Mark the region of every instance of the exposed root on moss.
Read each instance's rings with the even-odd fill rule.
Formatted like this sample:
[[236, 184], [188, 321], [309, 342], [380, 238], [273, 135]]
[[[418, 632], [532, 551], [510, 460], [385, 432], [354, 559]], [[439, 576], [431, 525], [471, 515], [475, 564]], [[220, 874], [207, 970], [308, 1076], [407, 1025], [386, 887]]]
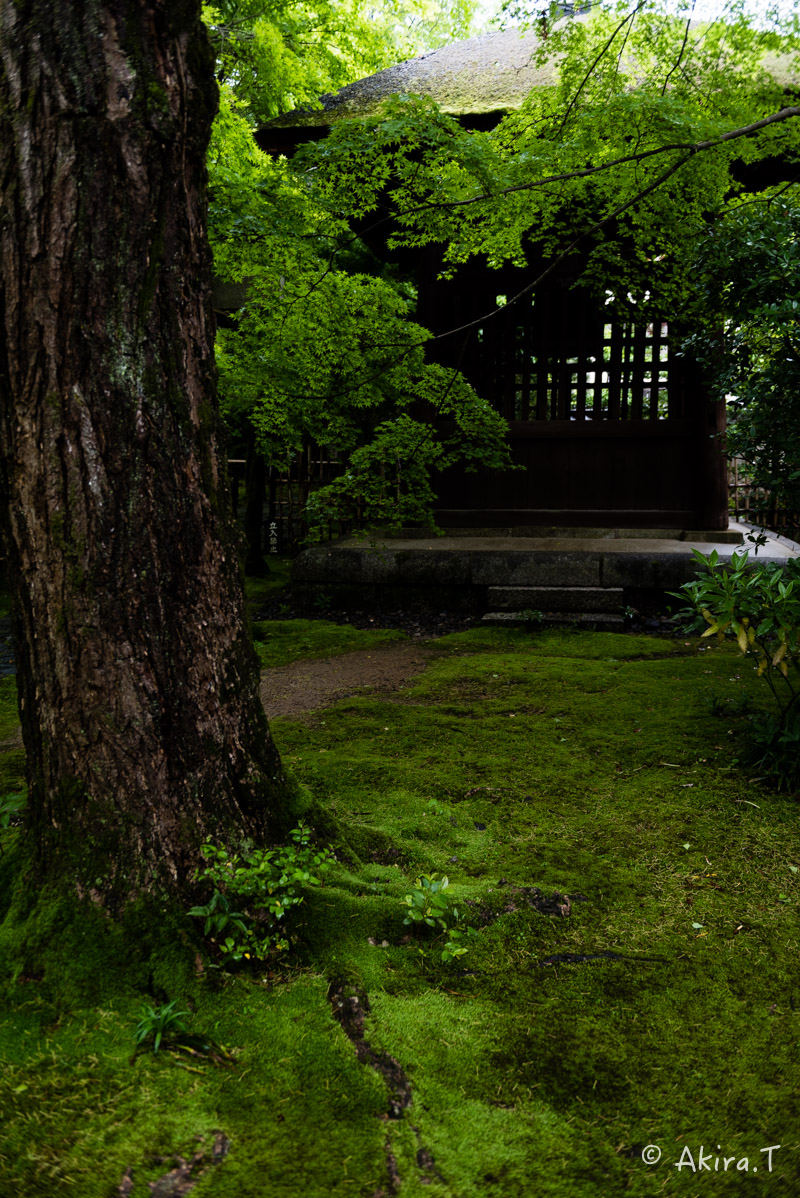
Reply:
[[402, 1117], [402, 1112], [410, 1106], [412, 1100], [410, 1083], [400, 1064], [387, 1052], [376, 1050], [366, 1040], [364, 1032], [365, 1017], [370, 1011], [369, 999], [364, 991], [339, 979], [332, 981], [328, 992], [333, 1014], [354, 1046], [358, 1061], [375, 1069], [385, 1079], [389, 1092], [389, 1107], [386, 1116], [393, 1121]]
[[441, 1173], [437, 1169], [432, 1153], [422, 1145], [420, 1132], [416, 1127], [412, 1127], [419, 1145], [415, 1158], [418, 1167], [424, 1175], [421, 1180], [428, 1181], [435, 1179], [444, 1183], [445, 1179]]
[[[385, 1118], [398, 1121], [413, 1102], [410, 1082], [401, 1065], [387, 1052], [374, 1049], [366, 1039], [364, 1028], [365, 1020], [370, 1011], [369, 999], [363, 989], [342, 979], [333, 979], [329, 985], [328, 995], [333, 1015], [353, 1045], [359, 1062], [376, 1070], [385, 1080], [389, 1093], [389, 1103]], [[387, 1175], [386, 1187], [375, 1191], [371, 1198], [389, 1198], [399, 1192], [401, 1181], [397, 1160], [391, 1148], [391, 1140], [387, 1137], [385, 1144]], [[422, 1143], [419, 1129], [411, 1126], [419, 1145], [416, 1155], [416, 1163], [428, 1181], [434, 1178], [441, 1181], [445, 1180], [436, 1168], [433, 1156]]]
[[386, 1138], [384, 1148], [387, 1170], [387, 1183], [385, 1188], [380, 1188], [372, 1193], [371, 1198], [391, 1198], [399, 1192], [401, 1185], [401, 1177], [396, 1158], [392, 1151], [390, 1138]]
[[536, 963], [539, 966], [546, 966], [564, 964], [579, 964], [599, 960], [608, 960], [634, 962], [664, 962], [665, 958], [653, 956], [632, 956], [611, 951], [601, 951], [590, 953], [561, 953], [552, 955]]
[[[204, 1152], [197, 1152], [188, 1160], [179, 1156], [168, 1158], [161, 1157], [151, 1158], [156, 1164], [173, 1163], [173, 1168], [156, 1180], [148, 1183], [152, 1198], [183, 1198], [194, 1188], [210, 1166], [220, 1163], [228, 1153], [231, 1141], [221, 1132], [216, 1134], [210, 1157]], [[128, 1165], [116, 1191], [119, 1198], [128, 1198], [133, 1189], [134, 1183], [133, 1167]]]

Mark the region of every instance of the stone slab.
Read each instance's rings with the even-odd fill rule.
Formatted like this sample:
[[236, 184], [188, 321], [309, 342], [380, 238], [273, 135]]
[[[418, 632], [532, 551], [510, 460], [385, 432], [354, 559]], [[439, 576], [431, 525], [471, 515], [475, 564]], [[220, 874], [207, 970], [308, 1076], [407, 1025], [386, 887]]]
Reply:
[[[554, 613], [544, 615], [535, 623], [549, 626], [566, 624], [595, 630], [612, 629], [621, 629], [624, 625], [624, 616], [607, 613]], [[506, 611], [491, 611], [482, 616], [481, 623], [505, 626], [527, 626], [532, 623], [522, 612]]]
[[[656, 602], [697, 575], [693, 549], [707, 555], [716, 550], [720, 561], [727, 562], [740, 546], [722, 541], [691, 541], [647, 536], [653, 530], [628, 530], [646, 535], [618, 537], [578, 536], [421, 536], [383, 540], [351, 537], [303, 551], [294, 562], [292, 574], [294, 592], [305, 603], [316, 587], [331, 590], [332, 606], [397, 608], [412, 604], [438, 610], [469, 610], [478, 613], [501, 606], [487, 599], [489, 588], [586, 588], [626, 592], [618, 606], [630, 601], [637, 605], [649, 596]], [[783, 561], [797, 554], [797, 546], [772, 539], [751, 561]], [[547, 602], [527, 596], [519, 608], [547, 609]], [[738, 541], [742, 528], [734, 530]]]
[[[639, 528], [564, 526], [536, 526], [528, 525], [485, 527], [448, 527], [445, 531], [446, 539], [507, 539], [550, 540], [554, 539], [569, 540], [668, 540], [701, 543], [743, 544], [743, 530], [733, 522], [728, 530], [685, 530], [678, 528]], [[430, 530], [409, 528], [401, 531], [396, 539], [419, 541], [431, 539], [434, 535]]]
[[623, 605], [623, 588], [571, 587], [545, 587], [493, 586], [488, 588], [487, 601], [490, 606], [499, 610], [519, 610], [530, 609], [561, 613], [593, 612], [619, 612]]
[[601, 582], [601, 555], [596, 549], [568, 551], [562, 550], [544, 552], [531, 548], [527, 553], [516, 549], [500, 551], [473, 551], [470, 580], [474, 585], [493, 586], [497, 585], [514, 586], [567, 586], [586, 587], [599, 586]]

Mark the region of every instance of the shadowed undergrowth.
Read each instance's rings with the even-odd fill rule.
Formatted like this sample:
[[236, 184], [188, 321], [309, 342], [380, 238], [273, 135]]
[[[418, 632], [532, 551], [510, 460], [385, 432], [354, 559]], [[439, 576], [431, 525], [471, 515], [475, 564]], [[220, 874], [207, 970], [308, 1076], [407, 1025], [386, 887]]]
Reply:
[[[800, 851], [796, 802], [748, 779], [734, 764], [748, 703], [760, 704], [758, 681], [732, 647], [617, 635], [480, 629], [438, 639], [441, 654], [411, 686], [391, 697], [349, 699], [300, 722], [276, 719], [272, 726], [287, 766], [340, 821], [361, 864], [343, 858], [298, 912], [298, 944], [291, 961], [231, 977], [211, 970], [167, 993], [161, 971], [143, 993], [109, 992], [94, 1009], [64, 1009], [47, 978], [21, 977], [8, 993], [0, 1037], [0, 1192], [106, 1198], [123, 1192], [141, 1198], [182, 1159], [201, 1153], [192, 1194], [261, 1198], [333, 1195], [474, 1198], [759, 1194], [789, 1198], [800, 1190], [798, 1068]], [[176, 998], [193, 1027], [231, 1050], [235, 1064], [223, 1068], [167, 1052], [131, 1057], [140, 1004]], [[448, 898], [477, 930], [464, 957], [444, 965], [441, 940], [405, 927], [403, 898], [420, 872], [449, 876]], [[561, 916], [530, 899], [533, 886], [563, 899]], [[221, 1132], [231, 1142], [226, 1157], [215, 1164], [212, 1147]], [[696, 1168], [702, 1144], [708, 1165], [700, 1176], [685, 1162], [687, 1146]], [[641, 1159], [646, 1145], [661, 1147], [658, 1164]], [[770, 1173], [761, 1149], [777, 1144]], [[280, 652], [281, 625], [265, 629]]]

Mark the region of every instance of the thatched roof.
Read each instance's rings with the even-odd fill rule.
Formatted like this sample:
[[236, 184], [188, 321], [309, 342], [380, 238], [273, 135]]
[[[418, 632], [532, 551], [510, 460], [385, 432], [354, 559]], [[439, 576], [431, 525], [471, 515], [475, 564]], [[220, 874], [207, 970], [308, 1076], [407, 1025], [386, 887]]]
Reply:
[[[453, 43], [379, 72], [320, 98], [322, 107], [315, 110], [303, 108], [291, 111], [268, 123], [266, 129], [287, 129], [303, 127], [319, 131], [343, 119], [375, 116], [385, 98], [399, 94], [431, 96], [445, 113], [462, 116], [507, 112], [519, 108], [530, 90], [556, 82], [557, 60], [537, 66], [536, 55], [541, 46], [541, 34], [536, 26], [523, 31], [511, 29]], [[767, 55], [763, 63], [777, 80], [785, 85], [798, 83], [798, 74], [792, 56]], [[589, 13], [571, 18], [580, 21], [593, 19]]]
[[527, 94], [535, 87], [555, 82], [556, 70], [552, 63], [537, 68], [535, 56], [542, 43], [537, 31], [511, 29], [453, 43], [382, 71], [345, 87], [337, 93], [322, 96], [320, 110], [297, 109], [270, 122], [270, 127], [330, 125], [341, 119], [374, 115], [384, 99], [397, 93], [432, 96], [443, 111], [455, 115], [505, 111], [519, 107]]

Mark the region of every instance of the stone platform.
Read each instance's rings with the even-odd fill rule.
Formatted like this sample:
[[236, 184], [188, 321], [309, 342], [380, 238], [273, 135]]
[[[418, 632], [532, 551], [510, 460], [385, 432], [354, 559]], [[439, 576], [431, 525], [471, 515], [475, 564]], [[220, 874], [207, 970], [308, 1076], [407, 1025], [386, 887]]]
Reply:
[[[652, 612], [664, 606], [666, 595], [696, 576], [693, 549], [708, 554], [715, 549], [722, 561], [746, 547], [747, 528], [733, 523], [725, 532], [601, 529], [499, 530], [513, 535], [498, 535], [498, 530], [456, 530], [442, 536], [409, 536], [379, 539], [348, 537], [303, 551], [293, 563], [292, 592], [296, 607], [318, 611], [320, 591], [337, 609], [420, 609], [461, 612], [505, 622], [531, 612], [542, 613], [554, 619], [579, 618], [581, 623], [620, 624], [626, 606]], [[800, 552], [799, 546], [771, 535], [755, 559], [781, 561]]]

